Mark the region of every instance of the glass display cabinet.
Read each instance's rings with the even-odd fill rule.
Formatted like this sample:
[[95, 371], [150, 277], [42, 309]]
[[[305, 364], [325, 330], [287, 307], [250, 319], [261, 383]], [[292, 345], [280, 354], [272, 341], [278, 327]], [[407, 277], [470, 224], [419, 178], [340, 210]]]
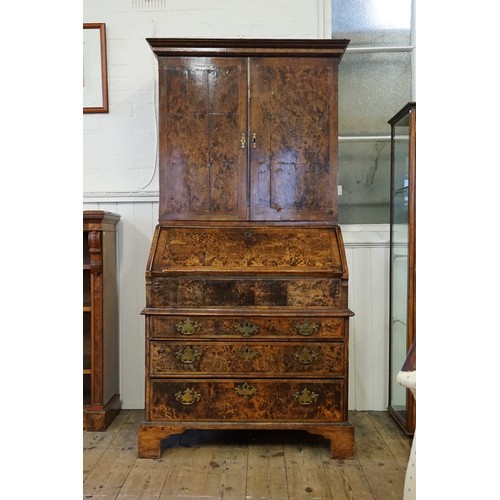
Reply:
[[415, 400], [410, 391], [397, 383], [396, 378], [404, 363], [408, 352], [416, 337], [415, 315], [416, 258], [415, 253], [416, 226], [415, 221], [416, 138], [416, 102], [410, 102], [388, 121], [391, 127], [391, 209], [390, 232], [390, 277], [389, 366], [389, 412], [407, 435], [412, 435], [415, 429]]

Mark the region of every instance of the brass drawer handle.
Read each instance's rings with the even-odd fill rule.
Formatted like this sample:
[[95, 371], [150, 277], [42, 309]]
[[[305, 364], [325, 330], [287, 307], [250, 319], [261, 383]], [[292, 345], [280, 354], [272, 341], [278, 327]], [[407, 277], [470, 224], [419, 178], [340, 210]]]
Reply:
[[294, 394], [294, 400], [303, 406], [307, 406], [317, 401], [318, 397], [318, 394], [317, 394], [312, 391], [310, 391], [306, 388], [305, 388], [300, 392], [298, 392]]
[[306, 347], [301, 348], [303, 349], [297, 349], [293, 356], [296, 361], [304, 365], [308, 365], [313, 363], [317, 357], [317, 353], [313, 351]]
[[242, 397], [246, 399], [250, 399], [249, 398], [257, 393], [257, 389], [250, 384], [246, 382], [238, 386], [234, 386], [234, 391], [237, 395]]
[[197, 332], [201, 326], [199, 322], [193, 321], [189, 318], [186, 319], [186, 320], [179, 322], [175, 325], [177, 331], [183, 335], [188, 336], [189, 336]]
[[196, 392], [193, 388], [187, 388], [186, 390], [177, 392], [175, 395], [176, 400], [180, 402], [182, 405], [189, 406], [194, 404], [198, 402], [201, 398], [201, 394]]
[[246, 337], [254, 335], [258, 332], [259, 328], [258, 326], [248, 321], [243, 321], [245, 322], [240, 323], [235, 326], [235, 328], [238, 332], [244, 334], [242, 335]]
[[201, 352], [190, 346], [186, 346], [180, 350], [175, 353], [176, 358], [184, 364], [192, 364], [199, 360], [202, 354]]
[[319, 329], [320, 325], [316, 323], [309, 322], [308, 320], [304, 320], [303, 322], [297, 323], [294, 324], [294, 328], [297, 334], [303, 336], [310, 336], [317, 332]]
[[245, 361], [250, 361], [259, 356], [260, 354], [258, 351], [251, 349], [247, 346], [243, 347], [245, 348], [236, 351], [236, 355], [241, 359]]

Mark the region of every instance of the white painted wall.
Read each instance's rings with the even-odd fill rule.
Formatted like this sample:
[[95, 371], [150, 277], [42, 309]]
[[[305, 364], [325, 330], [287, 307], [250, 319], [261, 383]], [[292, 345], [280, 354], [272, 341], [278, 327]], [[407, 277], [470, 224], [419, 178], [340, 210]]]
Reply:
[[[120, 353], [120, 391], [124, 408], [144, 408], [144, 319], [140, 314], [145, 304], [145, 285], [144, 274], [152, 236], [158, 217], [158, 181], [156, 167], [156, 77], [157, 63], [144, 38], [151, 37], [322, 38], [329, 35], [330, 17], [330, 2], [322, 0], [263, 1], [147, 0], [84, 0], [84, 22], [105, 22], [107, 30], [109, 114], [83, 115], [83, 171], [84, 209], [101, 209], [118, 213], [122, 216], [118, 230]], [[388, 227], [384, 225], [344, 226], [343, 231], [350, 274], [350, 307], [356, 314], [350, 324], [350, 409], [367, 410], [385, 410], [387, 406], [388, 364]], [[148, 10], [136, 10], [136, 6], [149, 5], [162, 7]]]

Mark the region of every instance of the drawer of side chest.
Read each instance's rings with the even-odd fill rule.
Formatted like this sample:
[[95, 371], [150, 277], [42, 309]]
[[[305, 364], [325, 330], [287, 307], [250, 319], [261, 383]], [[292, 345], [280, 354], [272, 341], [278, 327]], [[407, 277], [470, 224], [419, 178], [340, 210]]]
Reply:
[[343, 380], [310, 380], [288, 381], [255, 379], [225, 380], [218, 379], [207, 381], [195, 379], [181, 381], [163, 380], [150, 380], [148, 389], [149, 399], [149, 416], [152, 421], [160, 421], [192, 419], [210, 421], [250, 421], [254, 420], [265, 421], [281, 420], [290, 421], [324, 421], [339, 422], [347, 419], [347, 412], [345, 406], [345, 389]]
[[151, 341], [149, 357], [150, 367], [150, 376], [156, 377], [173, 376], [184, 376], [189, 373], [199, 376], [221, 376], [239, 373], [261, 376], [302, 375], [314, 376], [339, 377], [344, 374], [346, 362], [345, 357], [345, 346], [344, 342], [314, 343], [296, 342], [292, 343], [274, 342], [263, 343], [251, 342], [215, 342], [179, 343], [163, 341]]
[[344, 327], [346, 319], [342, 317], [334, 318], [296, 317], [271, 318], [263, 317], [240, 318], [200, 316], [149, 316], [148, 321], [148, 338], [174, 338], [183, 339], [194, 338], [227, 339], [232, 337], [240, 339], [251, 338], [269, 338], [286, 339], [323, 338], [342, 339], [344, 335]]

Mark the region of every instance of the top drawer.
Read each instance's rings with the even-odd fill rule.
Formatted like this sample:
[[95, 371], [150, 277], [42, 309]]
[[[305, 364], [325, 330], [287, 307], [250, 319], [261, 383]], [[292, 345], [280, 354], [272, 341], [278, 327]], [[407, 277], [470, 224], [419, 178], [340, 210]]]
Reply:
[[346, 331], [346, 319], [342, 317], [319, 318], [315, 317], [243, 317], [205, 316], [154, 316], [148, 317], [148, 338], [165, 339], [195, 338], [206, 339], [244, 339], [257, 338], [297, 340], [308, 338], [335, 339], [343, 339]]
[[347, 268], [341, 233], [338, 226], [328, 227], [264, 227], [260, 226], [244, 227], [177, 227], [157, 226], [154, 237], [147, 270], [151, 276], [194, 275], [198, 274], [209, 275], [260, 275], [268, 273], [274, 275], [317, 275], [341, 278], [347, 278]]
[[253, 307], [284, 308], [292, 310], [307, 308], [330, 309], [338, 310], [347, 308], [347, 288], [340, 279], [300, 277], [292, 278], [268, 278], [262, 279], [251, 277], [227, 277], [183, 276], [166, 278], [155, 277], [150, 281], [146, 280], [146, 305], [150, 308], [165, 308], [169, 307], [178, 308], [200, 307], [207, 308], [243, 308]]

